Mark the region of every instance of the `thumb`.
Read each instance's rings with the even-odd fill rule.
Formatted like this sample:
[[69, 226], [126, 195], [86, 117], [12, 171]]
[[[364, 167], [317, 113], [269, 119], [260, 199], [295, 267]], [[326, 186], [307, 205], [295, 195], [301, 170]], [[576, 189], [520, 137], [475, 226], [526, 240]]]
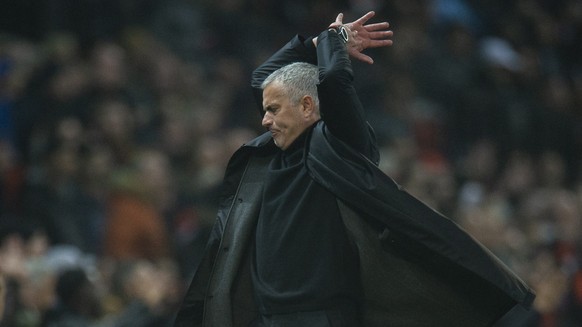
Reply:
[[337, 17], [336, 16], [336, 21], [334, 21], [340, 25], [344, 24], [343, 23], [342, 20], [343, 22], [343, 13], [339, 13]]
[[333, 23], [328, 26], [331, 28], [336, 28], [342, 25], [343, 25], [343, 13], [339, 13], [336, 18], [336, 19]]

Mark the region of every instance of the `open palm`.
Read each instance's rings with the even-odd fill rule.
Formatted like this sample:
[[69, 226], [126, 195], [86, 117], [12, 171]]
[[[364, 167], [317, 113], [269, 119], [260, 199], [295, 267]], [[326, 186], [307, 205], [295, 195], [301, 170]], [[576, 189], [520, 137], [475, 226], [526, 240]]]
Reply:
[[375, 12], [370, 11], [358, 19], [349, 23], [343, 24], [343, 13], [338, 14], [336, 21], [329, 26], [335, 28], [344, 25], [349, 31], [349, 39], [347, 44], [346, 44], [349, 55], [358, 60], [371, 64], [373, 63], [373, 59], [369, 56], [363, 53], [364, 49], [391, 46], [394, 42], [390, 39], [393, 35], [393, 31], [388, 30], [389, 26], [389, 22], [366, 24], [375, 14]]

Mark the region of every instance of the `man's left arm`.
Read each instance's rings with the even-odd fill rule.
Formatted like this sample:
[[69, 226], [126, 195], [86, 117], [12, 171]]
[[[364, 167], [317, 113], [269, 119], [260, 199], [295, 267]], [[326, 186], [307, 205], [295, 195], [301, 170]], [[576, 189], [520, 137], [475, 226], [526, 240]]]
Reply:
[[[316, 44], [320, 83], [318, 89], [322, 118], [333, 135], [346, 143], [372, 160], [376, 151], [376, 145], [369, 126], [366, 120], [364, 110], [353, 85], [353, 72], [349, 56], [368, 63], [373, 63], [373, 59], [361, 52], [367, 48], [372, 47], [390, 46], [393, 42], [387, 38], [392, 36], [392, 32], [387, 30], [388, 23], [365, 24], [375, 14], [371, 11], [356, 21], [343, 25], [341, 13], [328, 29], [313, 40]], [[343, 37], [339, 36], [343, 32]]]
[[262, 99], [262, 95], [263, 91], [261, 87], [264, 80], [272, 73], [283, 66], [296, 62], [305, 62], [313, 64], [317, 63], [315, 47], [311, 37], [307, 38], [297, 34], [296, 36], [275, 53], [257, 68], [253, 71], [252, 76], [251, 85], [253, 89], [253, 93], [260, 113], [263, 114]]

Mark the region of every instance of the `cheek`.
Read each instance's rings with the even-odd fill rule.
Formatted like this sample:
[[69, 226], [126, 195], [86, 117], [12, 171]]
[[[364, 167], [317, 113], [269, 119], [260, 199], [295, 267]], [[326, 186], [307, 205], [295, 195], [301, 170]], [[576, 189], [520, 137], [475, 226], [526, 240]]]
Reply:
[[288, 121], [289, 120], [287, 116], [285, 115], [278, 115], [273, 119], [273, 123], [277, 128], [281, 130], [285, 129], [289, 126]]

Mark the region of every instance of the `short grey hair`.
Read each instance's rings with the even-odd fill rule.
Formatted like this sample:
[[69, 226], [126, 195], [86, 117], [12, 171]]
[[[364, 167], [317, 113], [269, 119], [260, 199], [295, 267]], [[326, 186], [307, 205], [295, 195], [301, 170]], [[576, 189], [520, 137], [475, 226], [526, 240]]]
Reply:
[[317, 86], [319, 82], [319, 76], [318, 67], [312, 64], [301, 62], [296, 62], [282, 67], [272, 73], [265, 79], [261, 85], [263, 90], [273, 82], [281, 83], [284, 87], [290, 100], [295, 103], [299, 103], [305, 95], [311, 96], [317, 109], [319, 108], [319, 100], [317, 90]]

